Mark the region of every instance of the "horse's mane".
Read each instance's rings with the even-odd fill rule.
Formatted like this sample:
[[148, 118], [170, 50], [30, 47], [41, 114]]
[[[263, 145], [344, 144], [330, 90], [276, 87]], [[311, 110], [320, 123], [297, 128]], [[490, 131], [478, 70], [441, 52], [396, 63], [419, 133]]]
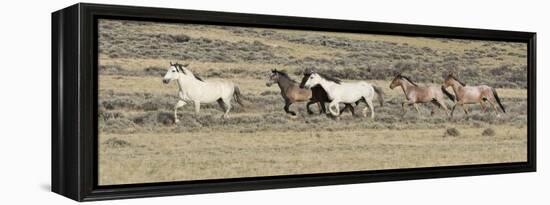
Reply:
[[[184, 65], [177, 63], [173, 64], [171, 64], [177, 68], [177, 70], [179, 70], [185, 74], [186, 74], [185, 69], [184, 71], [182, 67], [184, 66]], [[204, 82], [204, 81], [201, 77], [196, 74], [193, 74], [196, 79], [200, 81]]]
[[201, 77], [196, 74], [194, 74], [195, 78], [200, 81], [204, 82], [204, 81]]
[[409, 77], [401, 75], [400, 77], [403, 79], [407, 80], [409, 82], [413, 85], [417, 87], [418, 87], [418, 85], [412, 81]]
[[342, 81], [338, 79], [327, 75], [320, 73], [316, 73], [320, 76], [326, 80], [334, 82], [338, 84], [342, 83], [340, 82]]
[[463, 86], [466, 86], [466, 84], [462, 82], [452, 75], [449, 75], [449, 77], [453, 79]]
[[274, 70], [275, 74], [276, 72], [277, 74], [282, 76], [295, 83], [297, 82], [291, 78], [285, 71], [282, 71]]

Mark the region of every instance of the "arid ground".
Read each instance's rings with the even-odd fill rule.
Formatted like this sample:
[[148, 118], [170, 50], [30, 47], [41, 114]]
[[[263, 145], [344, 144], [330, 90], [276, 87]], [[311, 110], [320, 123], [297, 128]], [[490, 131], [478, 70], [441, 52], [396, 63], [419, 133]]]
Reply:
[[[165, 24], [148, 22], [99, 20], [99, 184], [104, 185], [278, 175], [476, 164], [526, 161], [527, 157], [527, 45], [518, 43], [360, 34], [183, 24]], [[277, 86], [266, 87], [267, 74], [274, 68], [287, 71], [294, 80], [300, 80], [304, 69], [311, 68], [346, 81], [365, 80], [383, 88], [385, 93], [385, 106], [375, 105], [376, 119], [354, 117], [346, 111], [338, 121], [319, 114], [307, 115], [304, 102], [293, 104], [290, 109], [298, 112], [297, 118], [292, 118], [283, 111], [284, 103]], [[469, 105], [471, 114], [467, 116], [459, 108], [451, 119], [441, 111], [430, 117], [431, 105], [421, 105], [421, 116], [411, 108], [404, 116], [400, 104], [405, 98], [401, 89], [390, 90], [388, 85], [398, 71], [420, 84], [442, 84], [445, 75], [453, 71], [461, 81], [471, 85], [485, 84], [496, 88], [507, 110], [506, 114], [481, 113], [479, 104]], [[170, 62], [189, 63], [188, 68], [206, 80], [227, 80], [238, 84], [244, 96], [245, 108], [235, 104], [228, 119], [220, 119], [222, 112], [217, 104], [203, 104], [199, 114], [194, 113], [192, 103], [179, 112], [181, 122], [174, 125], [173, 108], [177, 100], [177, 85], [173, 82], [167, 85], [162, 83], [162, 76], [168, 69]], [[358, 114], [365, 105], [361, 104], [356, 110]], [[448, 107], [454, 104], [447, 100]]]

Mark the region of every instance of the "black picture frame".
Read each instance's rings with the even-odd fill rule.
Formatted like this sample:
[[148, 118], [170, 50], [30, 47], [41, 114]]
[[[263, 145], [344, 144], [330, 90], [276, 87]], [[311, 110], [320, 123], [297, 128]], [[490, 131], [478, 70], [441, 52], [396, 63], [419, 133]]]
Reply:
[[[329, 185], [449, 177], [526, 172], [536, 172], [536, 33], [417, 25], [310, 18], [188, 10], [79, 3], [52, 13], [52, 170], [52, 191], [77, 201], [84, 201], [175, 195], [266, 189]], [[528, 119], [527, 162], [403, 169], [281, 176], [255, 177], [232, 179], [226, 179], [122, 185], [97, 186], [97, 101], [98, 91], [97, 80], [98, 76], [97, 67], [97, 20], [100, 18], [138, 20], [162, 22], [189, 22], [207, 24], [314, 30], [433, 37], [521, 42], [528, 43]]]

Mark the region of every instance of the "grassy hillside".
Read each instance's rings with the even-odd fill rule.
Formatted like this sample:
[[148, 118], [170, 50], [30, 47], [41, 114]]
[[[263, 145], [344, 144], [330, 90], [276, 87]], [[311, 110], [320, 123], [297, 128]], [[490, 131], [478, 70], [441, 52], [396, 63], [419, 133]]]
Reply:
[[468, 84], [486, 84], [497, 87], [526, 88], [526, 43], [515, 43], [450, 39], [340, 33], [316, 32], [306, 31], [212, 26], [183, 24], [156, 24], [144, 22], [122, 21], [101, 21], [100, 26], [100, 52], [105, 60], [104, 69], [117, 65], [108, 60], [129, 61], [141, 59], [141, 66], [119, 67], [119, 71], [131, 71], [142, 70], [148, 66], [165, 69], [167, 60], [177, 60], [191, 64], [195, 71], [205, 76], [214, 75], [226, 69], [233, 69], [260, 74], [268, 68], [281, 68], [298, 75], [305, 68], [313, 67], [339, 77], [349, 79], [370, 79], [391, 80], [395, 72], [402, 72], [418, 81], [440, 83], [443, 75], [454, 72]]

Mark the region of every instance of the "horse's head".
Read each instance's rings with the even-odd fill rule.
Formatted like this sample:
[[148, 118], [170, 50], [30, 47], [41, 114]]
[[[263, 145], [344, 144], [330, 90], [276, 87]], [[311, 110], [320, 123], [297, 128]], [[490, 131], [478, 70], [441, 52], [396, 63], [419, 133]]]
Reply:
[[273, 84], [277, 83], [279, 79], [279, 72], [275, 69], [273, 69], [270, 74], [266, 83], [266, 86], [270, 87]]
[[450, 87], [456, 84], [460, 84], [461, 86], [465, 86], [465, 84], [460, 81], [451, 73], [452, 74], [450, 74], [445, 78], [444, 82], [444, 86], [445, 88]]
[[310, 88], [320, 84], [322, 82], [323, 78], [317, 73], [311, 73], [304, 84], [304, 87], [308, 89], [310, 89]]
[[185, 66], [187, 66], [189, 64], [183, 65], [177, 63], [173, 64], [170, 61], [170, 66], [167, 71], [163, 78], [163, 83], [167, 84], [172, 80], [178, 79], [180, 76], [181, 75], [185, 76], [186, 75]]
[[304, 73], [304, 75], [299, 86], [300, 88], [304, 88], [305, 86], [305, 84], [311, 75], [311, 73]]
[[305, 86], [306, 81], [308, 80], [311, 75], [311, 74], [315, 72], [315, 69], [313, 68], [306, 68], [303, 72], [303, 77], [299, 86], [299, 87], [303, 89]]
[[399, 75], [398, 73], [392, 81], [390, 85], [390, 89], [394, 89], [394, 88], [402, 85], [401, 78], [402, 80], [402, 76], [399, 72]]

